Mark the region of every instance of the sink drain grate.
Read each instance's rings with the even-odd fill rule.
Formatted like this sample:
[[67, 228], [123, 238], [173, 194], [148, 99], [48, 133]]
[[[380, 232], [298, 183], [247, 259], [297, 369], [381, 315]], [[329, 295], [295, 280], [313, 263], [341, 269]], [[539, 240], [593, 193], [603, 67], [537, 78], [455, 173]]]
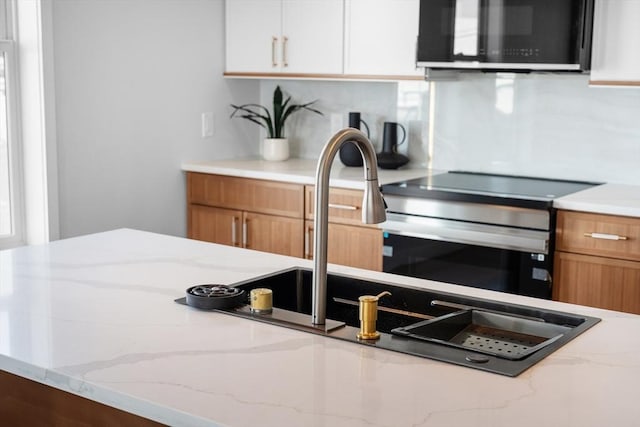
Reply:
[[474, 325], [470, 325], [452, 338], [451, 342], [470, 349], [473, 349], [487, 353], [492, 353], [497, 355], [502, 354], [510, 356], [520, 356], [524, 354], [531, 348], [545, 341], [547, 338], [497, 329], [484, 326]]
[[243, 290], [234, 287], [218, 284], [203, 284], [188, 288], [186, 292], [186, 303], [191, 306], [202, 309], [221, 309], [232, 308], [242, 304], [245, 299]]

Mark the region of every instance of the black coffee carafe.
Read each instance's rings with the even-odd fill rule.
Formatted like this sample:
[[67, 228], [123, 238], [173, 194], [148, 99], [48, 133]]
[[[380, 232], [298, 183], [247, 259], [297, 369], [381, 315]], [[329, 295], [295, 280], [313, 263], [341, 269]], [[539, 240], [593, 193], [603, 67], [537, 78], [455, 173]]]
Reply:
[[[343, 144], [339, 152], [339, 157], [342, 163], [346, 166], [362, 166], [363, 164], [362, 156], [359, 150], [355, 144], [351, 142]], [[360, 129], [360, 123], [365, 125], [367, 137], [369, 137], [369, 129], [367, 123], [361, 119], [361, 112], [349, 112], [349, 127], [351, 128]]]
[[[379, 167], [383, 169], [396, 169], [404, 165], [409, 162], [409, 157], [397, 152], [397, 146], [403, 143], [406, 138], [406, 129], [401, 124], [393, 122], [385, 122], [383, 130], [383, 147], [381, 152], [377, 154], [377, 162]], [[403, 134], [399, 144], [398, 141], [398, 127], [402, 130]]]

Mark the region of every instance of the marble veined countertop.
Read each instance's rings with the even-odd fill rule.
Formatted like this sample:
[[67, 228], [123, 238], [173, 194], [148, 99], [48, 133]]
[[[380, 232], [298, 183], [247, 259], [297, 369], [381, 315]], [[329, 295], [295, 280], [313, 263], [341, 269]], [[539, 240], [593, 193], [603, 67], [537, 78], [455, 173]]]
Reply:
[[328, 271], [422, 287], [600, 317], [603, 321], [515, 378], [378, 349], [176, 304], [173, 299], [183, 296], [188, 286], [205, 283], [229, 284], [293, 266], [311, 267], [310, 261], [132, 230], [124, 229], [32, 246], [0, 251], [0, 369], [173, 426], [417, 426], [568, 427], [637, 426], [640, 419], [637, 388], [640, 383], [640, 316], [607, 311], [332, 265]]
[[[189, 162], [182, 165], [182, 170], [187, 171], [290, 182], [309, 185], [315, 183], [316, 160], [306, 159], [292, 159], [282, 162], [272, 162], [255, 159], [242, 159], [238, 160], [223, 160], [203, 162]], [[640, 185], [605, 184], [553, 200], [555, 208], [607, 214], [640, 217]], [[363, 189], [363, 171], [361, 167], [346, 167], [336, 159], [332, 168], [330, 185], [337, 187]], [[416, 167], [394, 170], [378, 169], [380, 185], [426, 176], [444, 172]]]

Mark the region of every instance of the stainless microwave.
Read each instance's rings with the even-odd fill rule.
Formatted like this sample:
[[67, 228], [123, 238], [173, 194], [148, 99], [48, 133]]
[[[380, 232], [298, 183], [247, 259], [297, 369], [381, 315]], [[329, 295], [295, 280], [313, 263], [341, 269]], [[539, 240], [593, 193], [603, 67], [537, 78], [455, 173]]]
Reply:
[[583, 72], [590, 69], [593, 16], [593, 0], [420, 0], [419, 29], [417, 52], [417, 66], [433, 69], [473, 69], [489, 71], [565, 71]]

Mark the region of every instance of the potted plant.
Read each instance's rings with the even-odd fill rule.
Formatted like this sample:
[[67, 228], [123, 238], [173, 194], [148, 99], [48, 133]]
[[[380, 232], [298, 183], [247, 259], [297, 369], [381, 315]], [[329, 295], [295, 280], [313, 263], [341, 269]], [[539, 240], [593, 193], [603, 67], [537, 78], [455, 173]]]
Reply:
[[267, 107], [258, 104], [230, 105], [234, 110], [230, 117], [237, 117], [245, 119], [257, 124], [265, 129], [267, 133], [267, 137], [264, 141], [263, 150], [263, 158], [266, 160], [277, 161], [286, 160], [289, 156], [289, 145], [288, 140], [285, 136], [285, 121], [294, 113], [303, 110], [311, 111], [317, 114], [323, 115], [321, 112], [311, 107], [316, 101], [309, 102], [304, 104], [295, 104], [291, 103], [291, 96], [287, 96], [285, 100], [282, 91], [278, 85], [273, 93], [273, 111], [269, 111]]

